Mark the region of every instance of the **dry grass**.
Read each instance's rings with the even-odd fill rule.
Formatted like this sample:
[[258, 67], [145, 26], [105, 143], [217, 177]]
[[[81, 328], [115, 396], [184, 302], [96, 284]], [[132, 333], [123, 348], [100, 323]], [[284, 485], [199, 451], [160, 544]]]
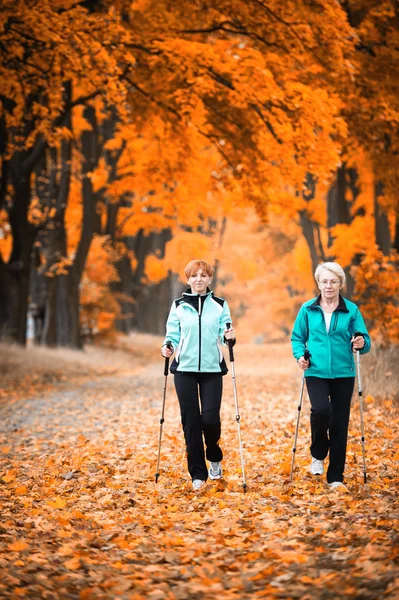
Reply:
[[[371, 395], [377, 400], [391, 399], [399, 403], [399, 346], [384, 349], [373, 344], [372, 351], [361, 357], [361, 376], [364, 395]], [[237, 344], [235, 353], [239, 370], [244, 370], [246, 374], [256, 377], [263, 376], [266, 384], [270, 376], [280, 373], [286, 378], [289, 373], [295, 378], [299, 378], [298, 369], [291, 353], [291, 345], [287, 342], [281, 343], [267, 344], [273, 349], [273, 353], [267, 352], [265, 344]], [[357, 395], [357, 383], [354, 391]], [[263, 357], [267, 356], [267, 362]]]
[[128, 336], [120, 338], [115, 346], [111, 348], [104, 347], [86, 346], [83, 351], [61, 348], [52, 348], [40, 347], [32, 345], [25, 348], [16, 345], [0, 344], [0, 395], [6, 395], [10, 391], [19, 396], [59, 382], [64, 382], [99, 375], [109, 375], [127, 372], [154, 359], [159, 357], [159, 350], [162, 339], [157, 336], [153, 336], [133, 333]]
[[399, 402], [399, 346], [395, 346], [387, 349], [379, 348], [374, 345], [370, 353], [361, 358], [361, 375], [364, 393], [366, 395], [370, 395], [377, 399], [392, 399]]
[[[121, 336], [113, 348], [87, 346], [84, 351], [79, 351], [62, 348], [50, 348], [31, 346], [26, 349], [12, 345], [0, 344], [0, 396], [12, 390], [18, 396], [36, 392], [48, 385], [100, 375], [111, 375], [130, 371], [151, 361], [159, 361], [162, 337], [132, 332], [129, 336]], [[374, 345], [372, 352], [361, 358], [362, 379], [364, 394], [369, 394], [376, 399], [393, 399], [399, 402], [399, 346], [388, 349], [379, 348]], [[297, 367], [292, 359], [289, 343], [272, 344], [273, 350], [272, 359], [262, 344], [237, 344], [235, 352], [239, 369], [249, 375], [264, 377], [266, 384], [271, 373], [282, 371], [286, 372], [288, 363], [292, 363], [291, 374], [295, 376]], [[267, 362], [263, 361], [266, 354], [269, 358]], [[229, 355], [225, 351], [226, 361]]]

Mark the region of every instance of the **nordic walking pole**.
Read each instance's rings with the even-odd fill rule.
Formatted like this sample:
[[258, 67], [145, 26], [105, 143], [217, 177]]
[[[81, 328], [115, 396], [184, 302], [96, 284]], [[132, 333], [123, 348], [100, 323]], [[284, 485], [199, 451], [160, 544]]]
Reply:
[[[246, 484], [244, 464], [243, 452], [241, 436], [240, 423], [240, 418], [237, 393], [235, 376], [234, 357], [233, 347], [231, 341], [227, 339], [229, 350], [229, 354], [230, 364], [232, 375], [233, 388], [235, 404], [236, 416], [236, 420], [237, 424], [239, 445], [241, 464], [243, 484], [243, 489], [244, 493], [246, 492], [247, 484]], [[232, 323], [226, 323], [226, 328], [230, 329]]]
[[[165, 405], [166, 397], [167, 381], [169, 366], [169, 361], [170, 357], [165, 357], [164, 372], [165, 380], [164, 385], [163, 394], [162, 411], [161, 409], [160, 427], [159, 436], [158, 451], [157, 464], [155, 476], [155, 483], [159, 482], [158, 481], [159, 475], [160, 457], [162, 436], [163, 427], [164, 419]], [[170, 341], [165, 345], [169, 348], [172, 347]]]
[[[303, 371], [302, 376], [301, 386], [298, 407], [298, 411], [296, 427], [294, 442], [292, 452], [292, 457], [290, 477], [290, 482], [292, 482], [294, 465], [296, 449], [297, 440], [299, 428], [300, 417], [302, 405], [303, 391], [304, 387], [305, 375], [305, 371]], [[306, 349], [303, 356], [305, 360], [309, 360], [309, 367], [310, 365], [310, 352]]]
[[[361, 431], [362, 456], [363, 462], [363, 469], [364, 483], [367, 483], [366, 460], [365, 457], [365, 439], [364, 426], [363, 403], [362, 388], [360, 366], [360, 354], [359, 350], [356, 350], [357, 366], [357, 370], [358, 390], [360, 411]], [[355, 332], [352, 337], [362, 336], [361, 332]]]

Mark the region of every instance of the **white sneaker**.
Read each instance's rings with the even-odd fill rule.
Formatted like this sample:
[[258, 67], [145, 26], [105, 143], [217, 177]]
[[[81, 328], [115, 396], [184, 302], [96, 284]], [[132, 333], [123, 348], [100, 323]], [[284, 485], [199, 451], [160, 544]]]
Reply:
[[335, 481], [328, 484], [331, 489], [340, 489], [345, 490], [349, 489], [341, 482], [339, 481]]
[[216, 480], [221, 478], [222, 476], [222, 470], [221, 463], [219, 462], [212, 462], [210, 463], [209, 474], [209, 478], [212, 480]]
[[313, 457], [312, 456], [312, 460], [311, 464], [310, 469], [311, 474], [316, 475], [323, 475], [324, 473], [324, 462], [323, 460], [319, 460]]
[[192, 482], [192, 484], [194, 491], [198, 491], [200, 489], [205, 485], [205, 481], [203, 480], [198, 479], [194, 479]]

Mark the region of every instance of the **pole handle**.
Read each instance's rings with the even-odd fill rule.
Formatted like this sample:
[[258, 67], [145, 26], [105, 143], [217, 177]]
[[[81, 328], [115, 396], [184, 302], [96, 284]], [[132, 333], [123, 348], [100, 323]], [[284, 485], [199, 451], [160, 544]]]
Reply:
[[[227, 340], [229, 351], [229, 356], [230, 362], [234, 362], [234, 354], [233, 350], [232, 341], [231, 340]], [[231, 328], [231, 323], [226, 323], [226, 328], [227, 330]]]
[[[164, 372], [165, 377], [168, 376], [169, 366], [170, 357], [165, 357]], [[167, 342], [166, 345], [169, 350], [170, 348], [171, 350], [172, 346], [171, 342]]]
[[[357, 331], [353, 333], [352, 336], [353, 337], [361, 336], [364, 337], [362, 333], [362, 332]], [[352, 353], [353, 351], [353, 343], [352, 341], [351, 345]]]

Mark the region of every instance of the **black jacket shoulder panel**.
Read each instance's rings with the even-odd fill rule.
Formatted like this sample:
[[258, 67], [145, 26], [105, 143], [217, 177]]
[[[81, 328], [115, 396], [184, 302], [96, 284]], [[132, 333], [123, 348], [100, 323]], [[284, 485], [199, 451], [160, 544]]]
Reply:
[[224, 299], [220, 297], [216, 297], [218, 296], [213, 295], [213, 300], [215, 300], [219, 305], [223, 307], [225, 302], [225, 299]]
[[176, 309], [184, 300], [184, 297], [181, 297], [179, 298], [174, 301]]

